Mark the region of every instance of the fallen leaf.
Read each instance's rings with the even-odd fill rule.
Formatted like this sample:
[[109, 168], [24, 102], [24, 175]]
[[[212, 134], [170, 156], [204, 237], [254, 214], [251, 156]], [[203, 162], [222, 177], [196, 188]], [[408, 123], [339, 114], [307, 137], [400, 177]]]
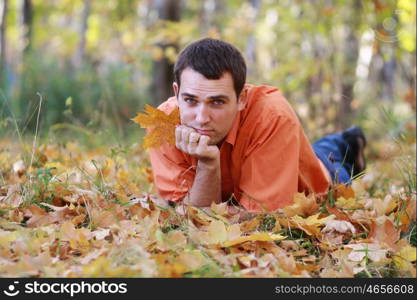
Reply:
[[187, 244], [187, 239], [183, 232], [177, 230], [168, 232], [167, 234], [163, 234], [161, 230], [157, 230], [155, 234], [157, 235], [157, 239], [158, 247], [160, 250], [165, 251], [170, 250], [177, 251], [181, 249], [184, 249]]
[[411, 274], [415, 273], [415, 267], [416, 266], [411, 263], [416, 261], [416, 247], [411, 246], [406, 239], [401, 239], [397, 244], [397, 245], [400, 250], [396, 253], [393, 256], [393, 261], [397, 268], [401, 270], [402, 271], [407, 271], [411, 273]]
[[336, 200], [342, 197], [346, 199], [356, 198], [355, 197], [355, 193], [352, 187], [344, 184], [337, 184], [333, 186], [334, 192], [333, 196]]
[[377, 216], [386, 215], [387, 215], [397, 208], [399, 202], [395, 199], [389, 194], [387, 195], [386, 195], [384, 199], [377, 198], [373, 200], [373, 206], [377, 212]]
[[360, 262], [366, 257], [375, 262], [377, 262], [381, 260], [386, 258], [387, 250], [385, 249], [381, 249], [380, 245], [376, 244], [366, 243], [360, 243], [356, 244], [353, 244], [345, 245], [345, 248], [350, 248], [354, 250], [348, 255], [348, 259], [352, 261], [359, 262]]
[[261, 233], [255, 233], [251, 235], [247, 236], [243, 236], [235, 239], [224, 242], [223, 245], [225, 247], [229, 247], [249, 241], [276, 241], [285, 239], [286, 237], [279, 234], [275, 234], [267, 232], [263, 232]]
[[89, 243], [89, 241], [92, 235], [89, 229], [83, 228], [75, 229], [74, 225], [71, 221], [67, 221], [61, 225], [60, 233], [60, 237], [62, 241], [69, 241], [70, 245], [71, 248], [84, 251], [88, 249]]
[[294, 197], [293, 204], [287, 206], [283, 209], [285, 214], [289, 217], [295, 216], [296, 215], [309, 216], [316, 212], [318, 212], [317, 211], [319, 207], [313, 194], [311, 194], [307, 196], [306, 197], [304, 193], [296, 193]]
[[227, 202], [224, 202], [217, 204], [214, 202], [212, 202], [211, 206], [211, 210], [218, 215], [223, 216], [227, 215], [228, 213], [228, 206]]
[[396, 243], [400, 237], [400, 230], [396, 228], [393, 222], [387, 217], [384, 215], [376, 219], [371, 221], [371, 225], [370, 232], [368, 238], [372, 241], [380, 244], [395, 250], [397, 249]]
[[345, 233], [350, 232], [355, 235], [356, 231], [354, 227], [350, 222], [337, 220], [329, 220], [325, 222], [325, 226], [322, 230], [322, 232], [327, 232], [336, 231], [341, 233]]
[[319, 219], [319, 217], [320, 213], [317, 214], [313, 215], [306, 218], [302, 218], [301, 216], [295, 216], [291, 217], [290, 221], [298, 227], [309, 235], [314, 235], [316, 236], [320, 234], [320, 230], [319, 227], [324, 225], [328, 220], [332, 220], [336, 217], [334, 215], [330, 215], [326, 217], [322, 218]]
[[363, 208], [363, 204], [359, 203], [355, 198], [349, 198], [339, 197], [336, 201], [336, 207], [343, 209], [356, 209]]
[[182, 252], [178, 255], [177, 260], [180, 263], [185, 267], [185, 271], [190, 272], [188, 271], [193, 271], [207, 264], [207, 260], [199, 250], [187, 250], [183, 252]]
[[26, 172], [26, 168], [25, 164], [23, 160], [18, 160], [20, 161], [15, 162], [12, 167], [14, 172], [14, 173], [20, 177]]

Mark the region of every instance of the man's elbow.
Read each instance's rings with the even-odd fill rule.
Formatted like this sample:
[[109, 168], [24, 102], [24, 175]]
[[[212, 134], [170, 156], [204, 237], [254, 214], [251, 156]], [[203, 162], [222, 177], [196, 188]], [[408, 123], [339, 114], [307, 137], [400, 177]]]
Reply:
[[182, 202], [186, 205], [189, 205], [197, 207], [210, 207], [212, 202], [215, 202], [211, 199], [204, 199], [193, 197], [189, 194], [188, 194], [183, 198]]

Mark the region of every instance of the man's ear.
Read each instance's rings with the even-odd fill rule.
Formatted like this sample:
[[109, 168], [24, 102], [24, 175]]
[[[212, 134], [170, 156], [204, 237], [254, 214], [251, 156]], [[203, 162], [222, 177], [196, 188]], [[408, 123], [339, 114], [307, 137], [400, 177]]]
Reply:
[[238, 109], [239, 111], [243, 110], [246, 106], [247, 100], [247, 90], [245, 87], [241, 92], [239, 97], [238, 100]]
[[173, 89], [175, 96], [177, 99], [178, 100], [179, 91], [179, 87], [177, 83], [175, 82], [173, 82]]

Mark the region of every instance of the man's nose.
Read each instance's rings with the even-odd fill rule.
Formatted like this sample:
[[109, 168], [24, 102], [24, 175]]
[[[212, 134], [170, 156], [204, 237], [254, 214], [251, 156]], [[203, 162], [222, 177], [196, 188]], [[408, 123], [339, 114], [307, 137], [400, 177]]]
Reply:
[[204, 105], [201, 105], [198, 110], [196, 114], [196, 121], [201, 124], [204, 124], [209, 122], [210, 120], [210, 113], [209, 108]]

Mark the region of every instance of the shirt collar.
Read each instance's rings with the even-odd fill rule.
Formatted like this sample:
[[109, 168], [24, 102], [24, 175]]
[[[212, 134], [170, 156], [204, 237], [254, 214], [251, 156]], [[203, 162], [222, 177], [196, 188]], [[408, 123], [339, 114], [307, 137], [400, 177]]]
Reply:
[[225, 141], [233, 146], [234, 146], [236, 140], [237, 134], [239, 128], [241, 111], [238, 111], [238, 112], [233, 123], [232, 127], [227, 136], [225, 140]]
[[[234, 146], [237, 136], [238, 131], [240, 124], [241, 114], [243, 110], [247, 109], [246, 108], [246, 105], [248, 105], [247, 100], [246, 98], [246, 103], [245, 108], [241, 111], [238, 111], [238, 112], [233, 123], [232, 127], [227, 136], [225, 140], [225, 141], [233, 146]], [[244, 89], [248, 94], [248, 90], [253, 86], [249, 84], [245, 84]], [[245, 96], [248, 97], [248, 95]]]

